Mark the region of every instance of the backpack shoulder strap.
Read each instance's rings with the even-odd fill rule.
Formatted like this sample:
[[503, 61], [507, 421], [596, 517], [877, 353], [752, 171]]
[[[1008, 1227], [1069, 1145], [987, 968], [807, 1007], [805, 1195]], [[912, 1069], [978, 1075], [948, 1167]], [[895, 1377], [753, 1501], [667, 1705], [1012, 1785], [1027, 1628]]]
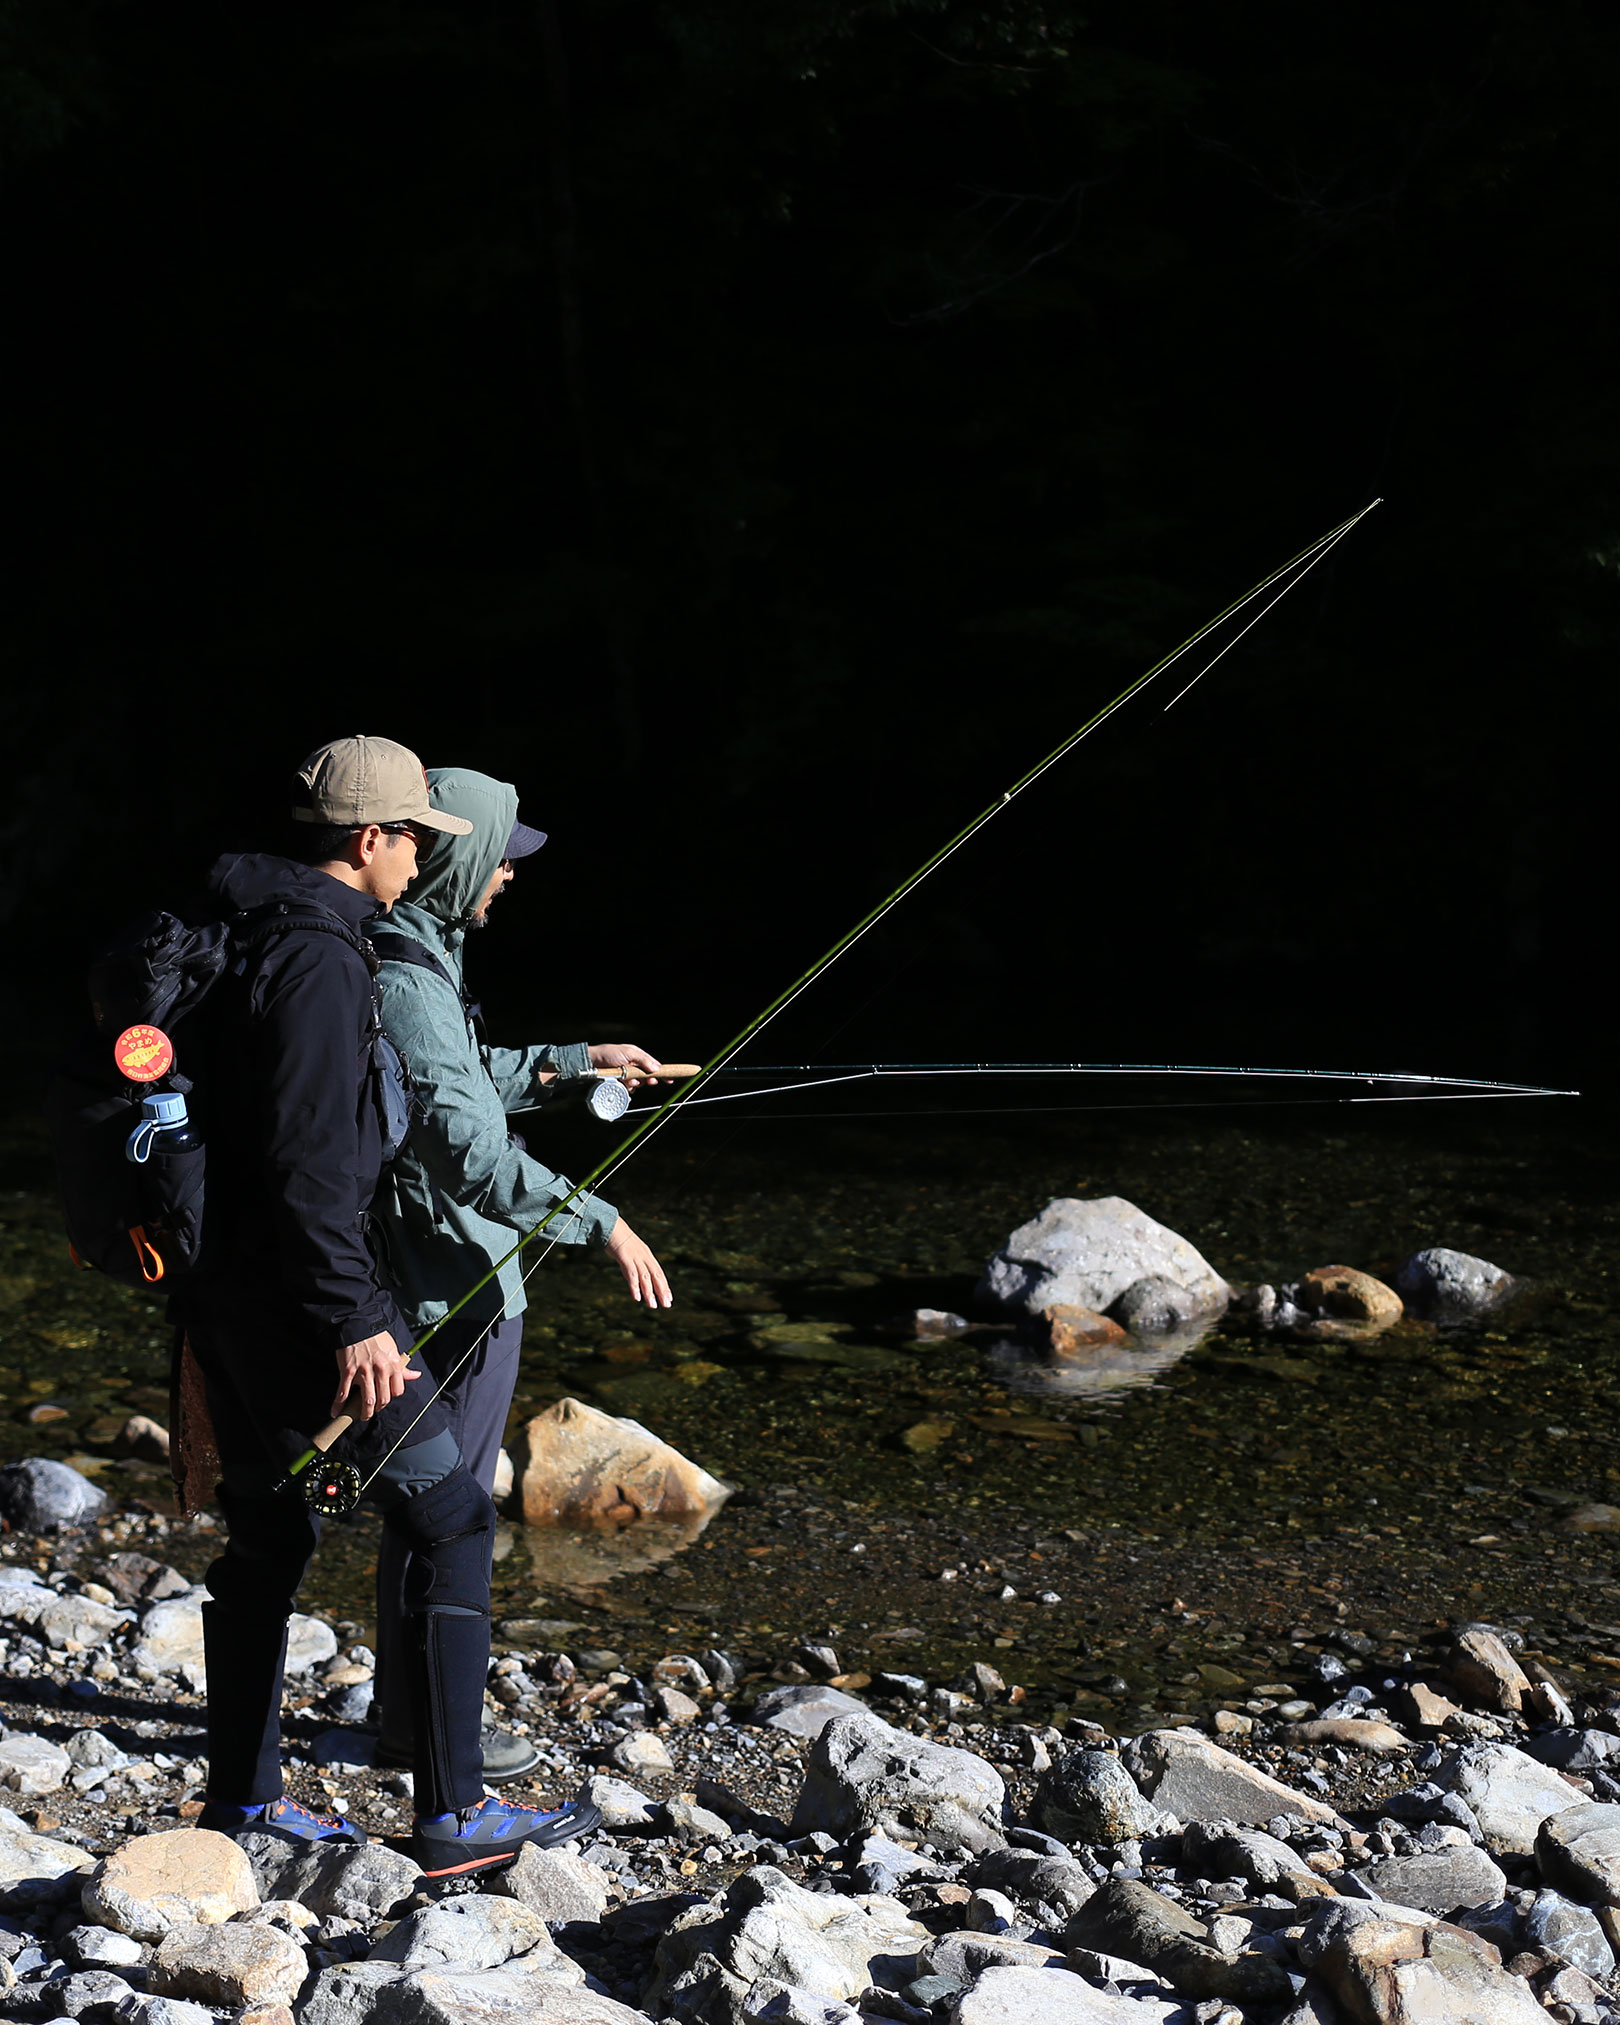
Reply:
[[380, 960], [398, 962], [426, 970], [437, 976], [464, 1000], [464, 996], [446, 966], [420, 942], [397, 929], [377, 928], [369, 938]]

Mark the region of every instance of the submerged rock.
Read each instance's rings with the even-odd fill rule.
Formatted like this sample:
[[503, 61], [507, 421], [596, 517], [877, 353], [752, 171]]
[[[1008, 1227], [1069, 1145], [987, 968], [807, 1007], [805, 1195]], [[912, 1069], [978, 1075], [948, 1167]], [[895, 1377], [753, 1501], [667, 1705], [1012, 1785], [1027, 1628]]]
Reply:
[[1231, 1289], [1189, 1242], [1151, 1218], [1121, 1197], [1091, 1199], [1053, 1198], [1039, 1215], [1015, 1230], [988, 1263], [977, 1292], [998, 1307], [1034, 1317], [1052, 1306], [1074, 1306], [1104, 1315], [1139, 1282], [1161, 1279], [1195, 1299], [1202, 1314], [1218, 1313], [1226, 1308]]
[[1412, 1314], [1424, 1319], [1440, 1321], [1459, 1320], [1488, 1311], [1509, 1297], [1518, 1283], [1511, 1274], [1487, 1261], [1446, 1247], [1431, 1247], [1410, 1256], [1394, 1275], [1394, 1285]]
[[528, 1420], [512, 1452], [525, 1522], [533, 1527], [602, 1519], [625, 1523], [650, 1515], [683, 1517], [712, 1512], [729, 1496], [731, 1489], [632, 1420], [617, 1418], [568, 1397]]
[[1374, 1277], [1355, 1268], [1339, 1264], [1315, 1268], [1304, 1276], [1293, 1290], [1293, 1301], [1307, 1314], [1322, 1318], [1366, 1323], [1386, 1328], [1402, 1318], [1403, 1305], [1398, 1293]]

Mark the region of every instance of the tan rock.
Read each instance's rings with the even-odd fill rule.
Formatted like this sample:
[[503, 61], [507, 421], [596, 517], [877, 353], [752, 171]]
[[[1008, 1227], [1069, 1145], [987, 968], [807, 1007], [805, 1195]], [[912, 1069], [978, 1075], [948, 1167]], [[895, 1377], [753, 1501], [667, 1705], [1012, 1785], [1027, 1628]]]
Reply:
[[1578, 1506], [1567, 1513], [1561, 1523], [1565, 1529], [1580, 1533], [1609, 1532], [1620, 1530], [1620, 1508], [1602, 1503], [1589, 1503]]
[[617, 1418], [567, 1397], [528, 1422], [513, 1449], [524, 1518], [529, 1525], [545, 1526], [603, 1519], [624, 1523], [649, 1515], [684, 1517], [712, 1512], [731, 1494], [729, 1488], [633, 1421]]
[[1141, 1733], [1123, 1747], [1119, 1756], [1140, 1789], [1161, 1810], [1185, 1820], [1229, 1819], [1241, 1825], [1263, 1825], [1274, 1816], [1284, 1814], [1336, 1826], [1339, 1818], [1331, 1807], [1286, 1785], [1191, 1729], [1162, 1729]]
[[1492, 1632], [1473, 1625], [1460, 1632], [1445, 1663], [1448, 1678], [1470, 1699], [1504, 1713], [1518, 1714], [1531, 1684], [1502, 1639]]
[[902, 1431], [899, 1436], [900, 1443], [913, 1454], [927, 1454], [936, 1449], [956, 1432], [954, 1420], [930, 1418], [913, 1424]]
[[168, 1462], [170, 1455], [170, 1436], [167, 1429], [146, 1414], [134, 1414], [124, 1422], [116, 1438], [116, 1446], [121, 1454], [153, 1463]]
[[1059, 1357], [1071, 1355], [1105, 1345], [1129, 1342], [1128, 1332], [1115, 1322], [1087, 1308], [1070, 1304], [1059, 1304], [1042, 1309], [1041, 1316], [1051, 1353]]
[[269, 2006], [289, 2004], [303, 1983], [308, 1967], [303, 1949], [290, 1934], [266, 1923], [186, 1924], [172, 1928], [159, 1944], [149, 1966], [149, 1988], [153, 1994], [188, 1998], [208, 2005]]
[[1285, 1726], [1281, 1735], [1292, 1747], [1332, 1745], [1383, 1755], [1395, 1754], [1410, 1748], [1409, 1741], [1391, 1725], [1376, 1720], [1350, 1718], [1309, 1720]]
[[1439, 1921], [1428, 1927], [1374, 1916], [1340, 1930], [1316, 1961], [1317, 1971], [1357, 2025], [1545, 2025], [1545, 2017], [1529, 1984], [1503, 1969], [1497, 1949], [1473, 1934]]
[[1459, 1713], [1458, 1706], [1444, 1696], [1420, 1682], [1413, 1682], [1408, 1690], [1414, 1719], [1419, 1727], [1438, 1729], [1443, 1727], [1449, 1717]]
[[143, 1940], [159, 1941], [176, 1927], [219, 1924], [259, 1904], [252, 1867], [244, 1851], [228, 1837], [212, 1831], [186, 1828], [138, 1836], [98, 1863], [80, 1895], [88, 1919]]
[[1313, 1315], [1388, 1326], [1400, 1320], [1404, 1311], [1400, 1297], [1391, 1288], [1365, 1272], [1339, 1264], [1313, 1269], [1299, 1282], [1296, 1304]]

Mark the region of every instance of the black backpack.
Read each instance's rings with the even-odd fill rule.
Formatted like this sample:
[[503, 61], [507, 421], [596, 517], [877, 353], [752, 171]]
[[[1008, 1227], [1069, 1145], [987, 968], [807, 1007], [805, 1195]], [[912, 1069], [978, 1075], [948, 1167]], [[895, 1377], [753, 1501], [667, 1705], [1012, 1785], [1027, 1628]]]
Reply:
[[[190, 1134], [172, 1151], [173, 1135], [159, 1132], [142, 1162], [126, 1158], [126, 1146], [141, 1120], [143, 1098], [155, 1092], [201, 1097], [193, 1079], [173, 1069], [154, 1084], [128, 1081], [115, 1061], [114, 1042], [132, 1025], [159, 1027], [179, 1049], [184, 1030], [225, 974], [275, 935], [290, 932], [335, 933], [359, 950], [375, 978], [377, 958], [366, 940], [332, 917], [274, 902], [225, 920], [201, 910], [186, 916], [158, 910], [135, 922], [100, 953], [88, 974], [93, 1025], [76, 1037], [54, 1066], [47, 1085], [46, 1109], [70, 1248], [77, 1263], [136, 1287], [167, 1286], [196, 1263], [202, 1235], [206, 1146]], [[372, 1044], [373, 1093], [381, 1117], [385, 1158], [392, 1158], [403, 1144], [417, 1100], [404, 1062], [374, 1020]]]

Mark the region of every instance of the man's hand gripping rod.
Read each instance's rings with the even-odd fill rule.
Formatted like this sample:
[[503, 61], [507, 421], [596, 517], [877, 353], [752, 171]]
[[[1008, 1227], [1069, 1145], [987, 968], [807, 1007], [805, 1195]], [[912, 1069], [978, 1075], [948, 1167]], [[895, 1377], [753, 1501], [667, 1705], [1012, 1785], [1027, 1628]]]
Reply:
[[[1278, 597], [1286, 593], [1382, 500], [1375, 499], [1271, 572], [1128, 685], [988, 805], [873, 908], [639, 1124], [416, 1341], [412, 1355], [498, 1277], [499, 1273], [594, 1185], [608, 1178], [697, 1091], [843, 954], [1002, 810], [1155, 678], [1237, 612], [1297, 569]], [[349, 1429], [357, 1416], [341, 1416], [313, 1438], [312, 1446], [292, 1462], [276, 1489], [297, 1486], [313, 1509], [339, 1515], [352, 1509], [369, 1485], [351, 1465], [331, 1462], [326, 1453]], [[432, 1392], [387, 1453], [397, 1449], [456, 1374], [453, 1370]], [[593, 1072], [600, 1078], [650, 1079], [652, 1072], [629, 1069]], [[691, 1067], [678, 1064], [656, 1072], [663, 1077]]]

